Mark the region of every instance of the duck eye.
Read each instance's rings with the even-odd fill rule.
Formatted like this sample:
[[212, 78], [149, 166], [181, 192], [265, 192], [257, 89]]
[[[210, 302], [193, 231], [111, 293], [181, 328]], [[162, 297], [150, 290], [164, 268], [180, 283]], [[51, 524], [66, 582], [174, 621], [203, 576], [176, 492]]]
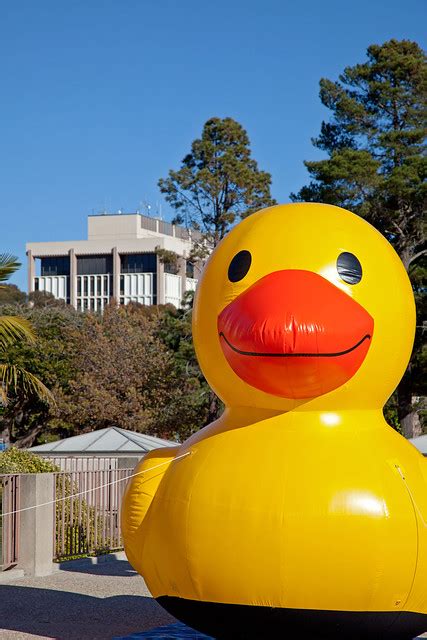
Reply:
[[245, 277], [248, 272], [251, 265], [252, 257], [250, 252], [246, 250], [242, 250], [235, 255], [231, 261], [228, 270], [228, 277], [231, 282], [235, 282], [239, 281]]
[[339, 255], [337, 262], [337, 270], [340, 277], [343, 281], [349, 284], [353, 285], [359, 283], [362, 277], [362, 267], [358, 259], [354, 254], [348, 252], [344, 252]]

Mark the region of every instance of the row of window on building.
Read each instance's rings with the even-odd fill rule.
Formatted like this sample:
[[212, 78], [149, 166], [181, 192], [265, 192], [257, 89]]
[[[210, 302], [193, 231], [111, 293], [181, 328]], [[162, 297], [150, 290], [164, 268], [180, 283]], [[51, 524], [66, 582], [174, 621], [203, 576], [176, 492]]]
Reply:
[[[122, 274], [133, 273], [156, 273], [157, 269], [157, 255], [154, 253], [143, 253], [139, 254], [126, 254], [120, 255], [120, 270]], [[77, 256], [77, 275], [86, 275], [109, 274], [113, 274], [113, 258], [111, 254], [106, 255], [84, 256]], [[70, 276], [70, 260], [69, 256], [60, 256], [58, 257], [44, 257], [40, 259], [40, 276]], [[185, 268], [187, 277], [194, 278], [194, 265], [188, 260]], [[165, 272], [174, 273], [175, 269], [174, 265], [165, 263], [164, 268]]]
[[[74, 283], [70, 283], [69, 264], [69, 258], [41, 258], [41, 275], [34, 278], [34, 289], [51, 293], [56, 297], [69, 303], [71, 299], [71, 285], [75, 286], [75, 306], [82, 311], [102, 311], [113, 295], [112, 256], [85, 256], [77, 258], [77, 273]], [[119, 281], [119, 304], [127, 304], [134, 302], [146, 305], [152, 305], [157, 304], [157, 281], [159, 277], [157, 270], [157, 254], [146, 254], [126, 255], [121, 257], [121, 271]], [[191, 277], [194, 273], [192, 269], [187, 269], [187, 276], [184, 283], [181, 275], [165, 270], [164, 277], [164, 302], [180, 306], [185, 291], [194, 290], [198, 281]]]

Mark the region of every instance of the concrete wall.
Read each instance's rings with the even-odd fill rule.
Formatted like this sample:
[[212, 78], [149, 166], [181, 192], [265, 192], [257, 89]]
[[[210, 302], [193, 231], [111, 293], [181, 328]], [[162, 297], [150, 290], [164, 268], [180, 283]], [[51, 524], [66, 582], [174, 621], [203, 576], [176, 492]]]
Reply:
[[157, 246], [169, 250], [174, 251], [180, 255], [188, 255], [191, 249], [191, 242], [171, 236], [160, 235], [151, 237], [122, 239], [124, 238], [112, 239], [85, 240], [50, 242], [30, 242], [26, 244], [26, 248], [27, 252], [31, 251], [32, 257], [57, 256], [66, 256], [72, 248], [76, 255], [86, 255], [107, 254], [112, 252], [114, 246], [116, 245], [119, 253], [134, 253], [153, 252]]
[[[22, 511], [20, 515], [19, 550], [19, 558], [18, 569], [23, 569], [26, 575], [37, 576], [46, 576], [52, 572], [54, 524], [55, 508], [53, 503]], [[40, 474], [22, 474], [20, 478], [20, 508], [24, 509], [49, 502], [54, 499], [54, 474], [50, 473]]]

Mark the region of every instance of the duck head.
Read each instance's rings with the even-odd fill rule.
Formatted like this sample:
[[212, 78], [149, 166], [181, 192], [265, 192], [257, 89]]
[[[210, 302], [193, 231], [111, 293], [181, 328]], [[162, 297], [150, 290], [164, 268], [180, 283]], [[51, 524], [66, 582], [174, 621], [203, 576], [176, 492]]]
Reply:
[[292, 204], [272, 207], [251, 215], [235, 227], [218, 246], [208, 261], [196, 294], [193, 332], [197, 354], [204, 374], [215, 391], [228, 406], [287, 411], [297, 407], [313, 410], [381, 408], [400, 380], [409, 359], [414, 336], [415, 312], [411, 286], [403, 265], [391, 246], [380, 233], [360, 217], [334, 206], [315, 204]]

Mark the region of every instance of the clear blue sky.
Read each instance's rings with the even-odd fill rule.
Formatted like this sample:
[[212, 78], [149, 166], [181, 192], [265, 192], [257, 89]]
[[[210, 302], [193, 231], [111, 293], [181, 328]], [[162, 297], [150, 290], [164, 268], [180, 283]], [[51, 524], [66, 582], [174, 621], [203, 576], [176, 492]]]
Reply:
[[[358, 4], [334, 0], [222, 0], [207, 2], [192, 0], [37, 0], [2, 0], [0, 44], [1, 99], [0, 103], [2, 168], [0, 181], [1, 233], [0, 252], [13, 252], [25, 263], [25, 241], [85, 239], [87, 214], [95, 210], [135, 210], [141, 201], [161, 202], [156, 181], [178, 166], [209, 116], [234, 117], [247, 129], [259, 167], [272, 173], [274, 197], [283, 202], [307, 180], [303, 159], [319, 157], [310, 142], [327, 113], [318, 99], [318, 82], [321, 77], [335, 78], [344, 67], [364, 60], [367, 46], [393, 38], [415, 40], [423, 45], [427, 13], [425, 0], [359, 0]], [[25, 269], [20, 270], [11, 281], [26, 289]], [[163, 204], [163, 215], [168, 219], [172, 212]]]

